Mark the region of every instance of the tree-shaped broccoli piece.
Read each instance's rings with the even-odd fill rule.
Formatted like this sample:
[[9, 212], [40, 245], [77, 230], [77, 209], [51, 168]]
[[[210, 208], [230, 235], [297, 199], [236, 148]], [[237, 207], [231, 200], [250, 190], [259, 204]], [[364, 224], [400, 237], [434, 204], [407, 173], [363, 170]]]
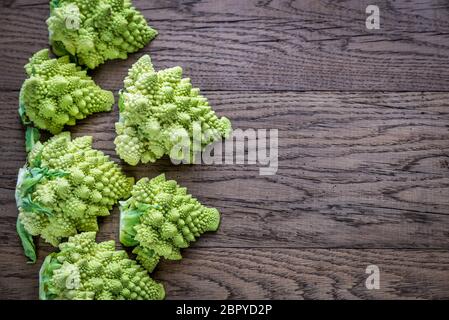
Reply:
[[165, 180], [164, 173], [152, 179], [144, 178], [139, 180], [134, 186], [131, 192], [132, 196], [126, 201], [120, 203], [120, 242], [126, 246], [135, 246], [133, 252], [137, 255], [136, 259], [150, 272], [155, 268], [161, 257], [172, 260], [181, 259], [180, 249], [188, 247], [190, 242], [194, 241], [202, 234], [207, 231], [217, 231], [220, 220], [220, 215], [217, 209], [203, 206], [199, 201], [188, 194], [186, 188], [181, 187], [173, 180]]
[[149, 27], [143, 15], [133, 7], [130, 0], [50, 0], [50, 16], [47, 20], [50, 40], [54, 52], [58, 55], [64, 55], [69, 54], [76, 57], [79, 64], [92, 69], [108, 60], [115, 59], [126, 59], [128, 53], [136, 52], [157, 36], [157, 31]]
[[41, 300], [124, 300], [160, 300], [164, 298], [165, 294], [163, 286], [151, 279], [146, 271], [133, 260], [129, 259], [125, 251], [115, 251], [115, 241], [95, 242], [95, 232], [85, 232], [69, 238], [68, 242], [64, 242], [59, 245], [60, 252], [50, 254], [44, 261], [39, 274], [39, 296]]
[[53, 134], [60, 133], [65, 125], [75, 125], [76, 121], [84, 118], [96, 112], [110, 111], [114, 103], [114, 97], [112, 92], [101, 89], [81, 68], [70, 62], [70, 58], [66, 56], [56, 59], [49, 58], [49, 49], [43, 49], [33, 55], [24, 67], [29, 77], [23, 84], [20, 92], [19, 105], [19, 113], [24, 124], [34, 124], [37, 128], [49, 131]]
[[58, 245], [63, 239], [83, 231], [98, 231], [97, 216], [109, 216], [109, 211], [118, 200], [129, 197], [133, 182], [133, 178], [126, 177], [121, 171], [120, 167], [100, 151], [92, 149], [92, 137], [88, 136], [81, 137], [71, 140], [69, 132], [64, 132], [53, 137], [43, 144], [37, 142], [29, 153], [27, 165], [20, 169], [16, 190], [16, 200], [19, 211], [17, 229], [22, 241], [26, 254], [32, 261], [36, 259], [31, 236], [41, 235], [45, 240], [54, 246]]

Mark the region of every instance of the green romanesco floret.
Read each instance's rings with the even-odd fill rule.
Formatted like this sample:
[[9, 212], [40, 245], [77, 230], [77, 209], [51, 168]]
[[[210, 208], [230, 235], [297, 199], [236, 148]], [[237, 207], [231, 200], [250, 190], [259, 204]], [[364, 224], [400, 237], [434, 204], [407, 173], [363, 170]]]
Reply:
[[64, 125], [75, 125], [76, 120], [83, 119], [92, 114], [98, 112], [110, 111], [114, 103], [114, 97], [112, 92], [103, 90], [83, 71], [66, 56], [56, 59], [50, 58], [48, 49], [43, 49], [33, 55], [24, 67], [29, 77], [23, 84], [20, 92], [19, 105], [19, 113], [25, 125], [33, 123], [37, 128], [47, 130], [56, 135], [63, 130]]
[[68, 241], [59, 245], [60, 252], [50, 254], [44, 261], [39, 274], [39, 296], [41, 300], [153, 300], [161, 300], [166, 296], [163, 286], [151, 279], [145, 269], [129, 258], [125, 251], [115, 251], [115, 241], [95, 242], [95, 232], [86, 232], [70, 237]]
[[188, 194], [186, 188], [181, 187], [173, 180], [165, 180], [164, 173], [152, 179], [144, 178], [139, 180], [132, 189], [132, 196], [126, 201], [120, 203], [120, 242], [126, 246], [135, 246], [133, 252], [137, 255], [136, 259], [151, 273], [162, 257], [172, 260], [181, 259], [180, 249], [188, 247], [190, 242], [194, 241], [202, 234], [207, 231], [217, 231], [220, 220], [220, 215], [217, 209], [203, 206], [199, 201]]
[[157, 31], [149, 27], [143, 15], [133, 7], [130, 0], [50, 0], [50, 16], [47, 20], [51, 45], [56, 55], [64, 55], [69, 54], [76, 57], [79, 64], [92, 69], [108, 60], [121, 58], [126, 59], [128, 53], [136, 52], [157, 36]]
[[128, 164], [135, 165], [141, 161], [142, 163], [153, 162], [165, 155], [169, 155], [172, 159], [189, 163], [194, 162], [196, 154], [212, 143], [219, 140], [223, 137], [227, 138], [231, 131], [231, 122], [225, 117], [218, 118], [209, 105], [207, 99], [200, 94], [198, 88], [192, 88], [189, 78], [182, 78], [182, 69], [178, 67], [163, 70], [156, 72], [153, 68], [149, 55], [144, 55], [132, 66], [127, 77], [124, 82], [124, 88], [120, 95], [119, 105], [120, 113], [120, 119], [116, 126], [117, 135], [115, 142], [117, 154]]
[[133, 179], [125, 176], [118, 165], [112, 161], [100, 151], [92, 149], [92, 137], [88, 136], [79, 137], [71, 141], [70, 132], [63, 132], [58, 135], [54, 136], [44, 143], [37, 142], [29, 153], [27, 165], [19, 171], [16, 193], [16, 200], [19, 211], [17, 228], [27, 255], [31, 260], [35, 260], [30, 252], [34, 251], [28, 240], [33, 236], [41, 235], [45, 240], [54, 246], [58, 245], [62, 239], [72, 236], [78, 232], [98, 230], [97, 217], [109, 215], [109, 211], [118, 200], [128, 198], [133, 184]]

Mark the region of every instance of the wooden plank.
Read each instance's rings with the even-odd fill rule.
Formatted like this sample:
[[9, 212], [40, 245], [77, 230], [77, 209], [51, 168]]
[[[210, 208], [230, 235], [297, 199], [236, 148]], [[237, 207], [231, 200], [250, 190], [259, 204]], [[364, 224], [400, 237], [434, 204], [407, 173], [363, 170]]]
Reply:
[[[201, 87], [218, 114], [231, 118], [234, 128], [279, 129], [279, 168], [276, 176], [259, 176], [259, 165], [174, 166], [166, 158], [154, 164], [135, 167], [122, 164], [126, 173], [138, 178], [166, 172], [207, 205], [218, 207], [223, 214], [219, 232], [205, 235], [184, 252], [182, 262], [162, 262], [153, 276], [165, 284], [168, 299], [317, 299], [396, 299], [449, 299], [449, 175], [449, 68], [447, 64], [449, 53], [449, 3], [445, 0], [376, 0], [381, 10], [381, 31], [365, 30], [365, 8], [372, 0], [320, 1], [197, 0], [193, 1], [161, 0], [148, 1], [134, 0], [134, 4], [160, 32], [159, 37], [143, 50], [124, 61], [112, 61], [92, 72], [96, 81], [104, 88], [117, 92], [128, 69], [143, 53], [150, 53], [157, 69], [180, 64], [195, 85]], [[0, 71], [1, 115], [0, 120], [0, 262], [0, 299], [37, 299], [37, 273], [44, 256], [55, 249], [39, 241], [39, 263], [27, 266], [15, 230], [16, 209], [13, 201], [17, 170], [25, 162], [24, 131], [16, 114], [18, 91], [25, 77], [23, 66], [32, 53], [47, 46], [46, 18], [48, 14], [48, 0], [7, 0], [0, 3]], [[94, 135], [94, 145], [119, 161], [114, 151], [114, 123], [119, 115], [115, 112], [95, 115], [71, 129], [75, 136]], [[111, 216], [102, 219], [98, 240], [118, 239], [118, 213], [116, 207]], [[379, 265], [381, 272], [380, 290], [367, 290], [365, 268], [371, 264]]]
[[[222, 225], [218, 233], [204, 236], [198, 246], [215, 247], [371, 248], [449, 248], [449, 183], [448, 168], [449, 136], [449, 93], [346, 93], [324, 92], [296, 93], [222, 92], [205, 92], [218, 114], [230, 116], [235, 128], [275, 128], [279, 130], [279, 169], [275, 176], [259, 176], [259, 168], [255, 165], [219, 165], [175, 166], [165, 159], [152, 164], [133, 167], [123, 165], [127, 174], [140, 178], [166, 172], [168, 177], [176, 180], [207, 205], [219, 208], [223, 217]], [[4, 112], [0, 129], [0, 160], [2, 164], [0, 180], [0, 195], [2, 234], [2, 243], [11, 246], [19, 245], [14, 230], [16, 212], [13, 193], [17, 171], [24, 161], [23, 138], [24, 133], [14, 112], [17, 105], [17, 92], [4, 93], [0, 107]], [[95, 115], [71, 129], [75, 136], [90, 134], [94, 136], [94, 146], [117, 158], [114, 151], [114, 123], [118, 117], [117, 110], [111, 113]], [[116, 233], [118, 225], [117, 217], [110, 228], [112, 234]]]
[[[180, 65], [185, 69], [185, 74], [193, 79], [194, 83], [207, 90], [292, 90], [297, 91], [316, 90], [449, 91], [449, 35], [448, 4], [446, 0], [376, 1], [381, 10], [381, 30], [371, 31], [365, 28], [365, 7], [373, 2], [369, 0], [327, 1], [295, 1], [279, 0], [262, 2], [254, 0], [247, 1], [235, 0], [218, 1], [208, 0], [183, 2], [173, 1], [134, 1], [135, 6], [141, 9], [152, 25], [160, 31], [159, 37], [143, 50], [124, 61], [111, 61], [96, 70], [95, 74], [110, 87], [118, 89], [129, 67], [144, 53], [150, 53], [157, 69]], [[34, 52], [47, 46], [48, 36], [45, 20], [48, 15], [48, 0], [6, 1], [0, 20], [1, 45], [0, 66], [3, 75], [0, 79], [0, 89], [17, 91], [25, 77], [23, 66]]]
[[[449, 251], [424, 250], [339, 250], [317, 249], [313, 250], [285, 249], [216, 248], [206, 249], [184, 249], [184, 258], [180, 261], [164, 261], [158, 267], [152, 277], [164, 284], [168, 299], [445, 299], [449, 298]], [[38, 295], [38, 271], [42, 258], [36, 265], [27, 265], [16, 249], [2, 247], [0, 255], [1, 263], [0, 299], [36, 299]], [[366, 290], [365, 281], [368, 276], [365, 272], [367, 265], [376, 264], [380, 270], [380, 290]]]

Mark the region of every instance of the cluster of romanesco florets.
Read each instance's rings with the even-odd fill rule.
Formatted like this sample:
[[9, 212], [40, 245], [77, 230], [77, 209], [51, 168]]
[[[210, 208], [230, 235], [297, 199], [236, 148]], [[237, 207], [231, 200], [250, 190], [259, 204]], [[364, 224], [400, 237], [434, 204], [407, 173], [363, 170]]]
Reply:
[[157, 31], [149, 27], [143, 15], [133, 7], [130, 0], [50, 0], [50, 16], [47, 21], [50, 39], [54, 53], [58, 55], [64, 55], [69, 54], [77, 58], [78, 63], [92, 69], [108, 60], [117, 58], [126, 59], [128, 53], [135, 52], [142, 48], [157, 35]]
[[165, 155], [169, 155], [172, 159], [184, 161], [190, 163], [194, 161], [195, 154], [211, 143], [229, 135], [231, 130], [231, 123], [226, 117], [218, 118], [209, 105], [207, 99], [200, 94], [198, 89], [192, 87], [189, 78], [182, 78], [182, 67], [176, 67], [156, 72], [153, 68], [149, 55], [144, 55], [132, 66], [127, 77], [124, 82], [124, 89], [121, 93], [119, 104], [120, 112], [120, 119], [116, 126], [117, 136], [115, 140], [117, 154], [128, 164], [137, 165], [140, 161], [144, 163], [153, 162]]
[[95, 242], [95, 232], [85, 232], [69, 238], [68, 242], [59, 244], [60, 252], [51, 254], [46, 257], [39, 274], [40, 280], [39, 295], [42, 300], [64, 299], [73, 300], [159, 300], [164, 299], [165, 293], [163, 286], [151, 279], [146, 271], [133, 260], [129, 259], [126, 251], [116, 251], [114, 240], [99, 243]]
[[69, 132], [64, 132], [53, 137], [43, 144], [37, 142], [29, 153], [27, 165], [19, 171], [16, 193], [16, 199], [19, 210], [18, 231], [26, 232], [33, 236], [39, 235], [55, 247], [61, 240], [82, 231], [98, 231], [97, 216], [109, 216], [109, 211], [118, 200], [128, 198], [133, 184], [133, 178], [126, 177], [118, 166], [100, 151], [92, 149], [92, 137], [88, 136], [81, 137], [71, 140]]
[[[166, 180], [163, 174], [151, 179], [143, 178], [134, 185], [134, 179], [126, 177], [118, 166], [100, 151], [92, 149], [92, 137], [87, 136], [71, 139], [70, 132], [62, 132], [65, 125], [71, 125], [93, 113], [111, 110], [114, 100], [112, 92], [100, 89], [79, 65], [92, 69], [108, 60], [122, 58], [142, 48], [156, 36], [157, 32], [148, 25], [143, 15], [133, 7], [130, 0], [50, 0], [50, 16], [47, 20], [50, 42], [54, 54], [61, 58], [51, 59], [47, 48], [32, 55], [25, 69], [29, 77], [20, 90], [19, 113], [24, 125], [34, 124], [26, 129], [27, 164], [19, 170], [15, 196], [19, 212], [16, 227], [26, 255], [33, 262], [37, 261], [33, 236], [39, 235], [52, 246], [59, 246], [60, 252], [48, 254], [39, 272], [39, 297], [44, 300], [63, 299], [111, 300], [136, 299], [164, 299], [164, 288], [149, 277], [161, 258], [174, 260], [181, 259], [180, 249], [188, 246], [205, 232], [218, 230], [220, 215], [217, 209], [204, 206], [173, 180]], [[215, 141], [228, 137], [231, 131], [231, 122], [225, 117], [218, 118], [198, 89], [192, 87], [189, 78], [182, 78], [182, 68], [176, 67], [155, 72], [149, 55], [143, 55], [130, 69], [119, 99], [120, 120], [116, 125], [116, 153], [130, 165], [155, 161], [165, 155], [189, 163], [194, 162], [196, 154]], [[96, 243], [97, 217], [106, 216], [119, 199], [127, 199], [120, 203], [120, 241], [126, 246], [134, 247], [137, 262], [130, 259], [125, 251], [116, 251], [114, 240]], [[44, 143], [39, 142], [39, 128], [56, 135]]]
[[76, 121], [85, 118], [89, 115], [97, 112], [110, 111], [114, 102], [113, 92], [103, 90], [83, 71], [66, 56], [56, 59], [49, 58], [49, 49], [43, 49], [34, 54], [25, 68], [29, 77], [23, 84], [20, 92], [19, 105], [19, 112], [23, 121], [26, 125], [31, 121], [37, 128], [47, 130], [54, 134], [60, 133], [65, 125], [75, 125]]
[[220, 215], [217, 209], [203, 206], [199, 201], [188, 194], [186, 188], [180, 186], [173, 180], [165, 180], [164, 173], [152, 179], [144, 178], [139, 180], [132, 189], [132, 196], [126, 201], [120, 203], [121, 218], [120, 223], [120, 242], [126, 246], [136, 246], [133, 251], [137, 256], [137, 260], [151, 273], [162, 257], [172, 260], [181, 259], [180, 248], [187, 248], [190, 242], [195, 241], [204, 231], [217, 231], [220, 220]]

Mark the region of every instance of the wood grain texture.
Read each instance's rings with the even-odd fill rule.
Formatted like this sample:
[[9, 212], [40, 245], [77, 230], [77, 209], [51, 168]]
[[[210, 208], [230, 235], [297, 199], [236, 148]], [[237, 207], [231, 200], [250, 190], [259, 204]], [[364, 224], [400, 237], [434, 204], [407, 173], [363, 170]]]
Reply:
[[[163, 261], [152, 276], [158, 281], [164, 283], [168, 299], [399, 299], [447, 299], [449, 295], [449, 253], [445, 251], [425, 250], [351, 250], [339, 249], [335, 250], [323, 249], [255, 249], [204, 248], [185, 250], [181, 261]], [[24, 258], [21, 264], [12, 263], [10, 257], [16, 254], [14, 250], [6, 249], [0, 255], [0, 260], [8, 261], [0, 266], [1, 275], [0, 284], [4, 297], [16, 297], [22, 299], [36, 299], [38, 290], [38, 265], [26, 265]], [[376, 264], [380, 270], [380, 290], [369, 290], [364, 286], [367, 276], [365, 272], [367, 265]]]
[[[279, 168], [275, 176], [259, 176], [259, 165], [211, 165], [175, 166], [165, 158], [153, 164], [131, 167], [120, 161], [114, 151], [114, 126], [119, 111], [94, 115], [69, 128], [74, 136], [94, 135], [94, 145], [122, 165], [126, 173], [137, 178], [165, 173], [176, 180], [206, 205], [217, 207], [223, 213], [219, 232], [205, 235], [183, 253], [184, 259], [178, 262], [163, 262], [153, 276], [166, 286], [169, 299], [211, 299], [392, 299], [396, 298], [431, 299], [449, 298], [449, 111], [449, 4], [446, 0], [376, 1], [381, 9], [381, 31], [367, 31], [364, 25], [366, 1], [214, 0], [184, 1], [134, 1], [161, 35], [148, 46], [125, 61], [111, 61], [92, 72], [93, 77], [102, 88], [118, 92], [129, 67], [144, 53], [149, 53], [158, 69], [180, 64], [195, 86], [200, 87], [218, 114], [230, 117], [235, 128], [279, 129]], [[37, 299], [37, 271], [44, 256], [53, 249], [39, 241], [39, 263], [27, 266], [15, 231], [16, 210], [14, 196], [17, 171], [25, 162], [24, 133], [16, 112], [20, 87], [25, 77], [23, 66], [32, 53], [47, 46], [46, 17], [48, 13], [47, 0], [5, 0], [0, 5], [0, 158], [0, 299]], [[99, 240], [118, 239], [118, 211], [115, 207], [111, 215], [102, 219]], [[374, 263], [381, 268], [381, 290], [365, 289], [365, 267]]]
[[[371, 31], [365, 28], [366, 7], [372, 0], [324, 1], [309, 0], [305, 1], [278, 0], [270, 1], [248, 0], [154, 1], [134, 1], [135, 6], [142, 11], [152, 26], [161, 31], [157, 39], [143, 50], [124, 61], [111, 61], [94, 72], [115, 88], [119, 86], [130, 65], [144, 53], [150, 53], [157, 69], [180, 65], [203, 89], [214, 90], [371, 90], [400, 91], [440, 90], [446, 92], [449, 88], [449, 19], [449, 5], [446, 0], [376, 1], [381, 9], [381, 30]], [[48, 15], [48, 0], [34, 1], [6, 1], [0, 10], [0, 29], [1, 39], [0, 70], [10, 76], [0, 78], [0, 89], [17, 90], [25, 76], [20, 70], [34, 52], [46, 46], [48, 33], [45, 21]]]
[[[165, 159], [150, 165], [131, 167], [123, 164], [126, 172], [136, 177], [153, 176], [163, 172], [189, 188], [190, 192], [206, 204], [217, 207], [224, 213], [221, 230], [199, 243], [209, 246], [295, 247], [396, 248], [424, 247], [437, 248], [449, 248], [449, 169], [447, 164], [449, 148], [449, 93], [309, 93], [205, 92], [218, 114], [230, 116], [235, 128], [275, 128], [279, 130], [279, 169], [275, 176], [259, 176], [258, 165], [175, 166]], [[23, 149], [23, 132], [16, 115], [17, 93], [7, 93], [1, 110], [8, 110], [4, 120], [16, 129], [8, 129], [8, 134], [2, 135], [0, 153], [4, 171], [0, 180], [4, 212], [1, 217], [12, 227], [16, 213], [13, 193], [17, 171], [25, 156]], [[89, 134], [94, 136], [94, 145], [117, 160], [114, 150], [114, 123], [119, 117], [116, 109], [113, 113], [99, 114], [83, 121], [70, 130], [77, 136]], [[6, 227], [4, 243], [11, 245], [17, 242], [14, 229]]]

